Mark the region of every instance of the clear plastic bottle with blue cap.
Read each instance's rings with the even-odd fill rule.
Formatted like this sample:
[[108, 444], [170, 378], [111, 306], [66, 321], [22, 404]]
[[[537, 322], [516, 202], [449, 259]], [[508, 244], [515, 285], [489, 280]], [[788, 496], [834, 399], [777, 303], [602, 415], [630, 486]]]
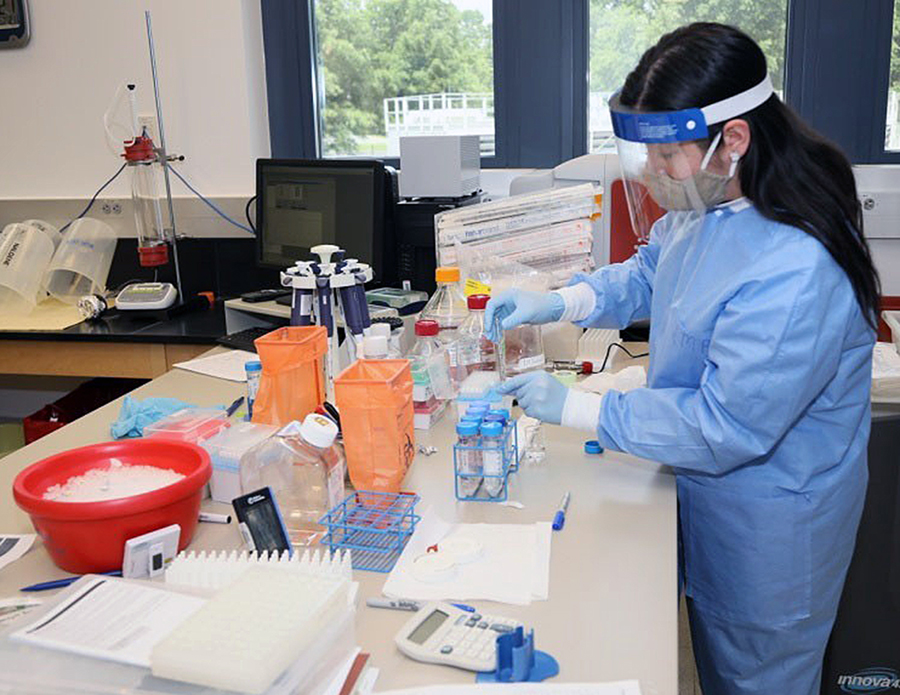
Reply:
[[248, 420], [252, 419], [253, 409], [253, 405], [256, 399], [260, 383], [262, 368], [261, 361], [255, 360], [245, 362], [245, 370], [247, 381], [247, 398]]
[[478, 448], [481, 443], [479, 435], [479, 425], [477, 421], [466, 420], [458, 423], [456, 427], [459, 448], [455, 451], [457, 472], [464, 475], [457, 475], [457, 488], [459, 497], [475, 497], [482, 484], [482, 453]]
[[494, 498], [499, 497], [503, 494], [505, 486], [504, 461], [503, 426], [501, 422], [493, 421], [486, 421], [481, 424], [482, 470], [484, 477], [484, 488], [488, 495]]

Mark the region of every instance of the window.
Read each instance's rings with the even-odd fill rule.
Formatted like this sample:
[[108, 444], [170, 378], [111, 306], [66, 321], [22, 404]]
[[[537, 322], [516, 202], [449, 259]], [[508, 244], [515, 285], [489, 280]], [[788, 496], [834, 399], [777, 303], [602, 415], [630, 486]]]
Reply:
[[783, 88], [787, 8], [788, 0], [643, 0], [590, 0], [590, 68], [588, 146], [590, 152], [610, 151], [612, 147], [612, 129], [608, 107], [608, 98], [622, 86], [626, 76], [638, 62], [643, 52], [657, 41], [662, 34], [693, 21], [717, 21], [736, 25], [757, 41], [765, 52], [775, 89], [781, 94]]
[[885, 151], [900, 152], [900, 1], [895, 1], [893, 12], [893, 30], [891, 46], [890, 71], [890, 77], [888, 87], [887, 110], [885, 128]]
[[320, 111], [321, 152], [324, 157], [360, 156], [399, 157], [399, 137], [406, 135], [474, 134], [481, 136], [482, 156], [494, 155], [492, 0], [314, 0], [314, 17], [318, 55], [316, 60]]

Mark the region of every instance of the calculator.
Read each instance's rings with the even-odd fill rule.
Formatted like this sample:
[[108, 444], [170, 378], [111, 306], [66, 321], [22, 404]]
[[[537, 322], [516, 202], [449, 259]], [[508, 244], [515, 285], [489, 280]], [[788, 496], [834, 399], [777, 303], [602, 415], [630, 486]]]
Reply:
[[487, 672], [496, 670], [496, 641], [498, 636], [511, 632], [523, 624], [515, 620], [465, 611], [443, 602], [431, 602], [424, 605], [403, 627], [394, 639], [399, 650], [414, 660], [452, 666], [472, 671]]

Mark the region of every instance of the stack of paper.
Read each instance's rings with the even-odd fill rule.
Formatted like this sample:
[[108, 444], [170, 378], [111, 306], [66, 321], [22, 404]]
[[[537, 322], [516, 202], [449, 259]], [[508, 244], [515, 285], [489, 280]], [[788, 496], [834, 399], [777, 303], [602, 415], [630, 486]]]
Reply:
[[174, 364], [176, 368], [237, 382], [246, 382], [246, 376], [245, 363], [249, 361], [256, 361], [260, 358], [254, 353], [241, 350], [230, 350]]

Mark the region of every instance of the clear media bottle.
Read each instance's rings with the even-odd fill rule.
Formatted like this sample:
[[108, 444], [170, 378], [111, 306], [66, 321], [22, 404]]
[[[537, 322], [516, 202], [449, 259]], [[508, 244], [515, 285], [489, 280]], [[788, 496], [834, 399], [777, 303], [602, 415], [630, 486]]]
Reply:
[[467, 375], [475, 371], [498, 371], [498, 358], [494, 343], [484, 336], [485, 329], [484, 318], [486, 305], [491, 297], [483, 294], [474, 294], [467, 298], [469, 314], [458, 329], [457, 352], [460, 371]]
[[309, 414], [302, 423], [293, 422], [283, 428], [279, 433], [247, 452], [241, 460], [241, 488], [251, 491], [266, 486], [271, 488], [277, 502], [293, 546], [304, 546], [314, 544], [324, 535], [325, 529], [319, 523], [319, 518], [342, 501], [344, 494], [345, 461], [340, 447], [334, 444], [338, 429], [332, 420], [317, 414]]
[[439, 325], [434, 320], [420, 320], [415, 323], [416, 342], [407, 355], [410, 361], [413, 380], [413, 404], [429, 403], [433, 400], [445, 400], [452, 397], [452, 388], [450, 384], [450, 370], [448, 353], [438, 339]]
[[481, 425], [482, 469], [484, 477], [484, 486], [488, 495], [495, 498], [503, 494], [505, 484], [504, 475], [503, 426], [501, 422], [493, 421], [486, 421]]
[[501, 361], [503, 379], [528, 372], [544, 369], [546, 363], [542, 339], [541, 327], [537, 325], [524, 324], [504, 332], [503, 357]]
[[482, 483], [482, 452], [478, 449], [480, 442], [478, 422], [465, 420], [458, 423], [456, 427], [458, 438], [458, 444], [461, 448], [456, 451], [457, 475], [457, 483], [458, 497], [475, 497]]
[[456, 345], [458, 329], [468, 315], [466, 300], [459, 288], [460, 272], [459, 267], [450, 266], [437, 268], [435, 274], [437, 289], [422, 311], [420, 318], [437, 321], [440, 329], [439, 338], [441, 342], [447, 349], [450, 360], [451, 374], [455, 388], [461, 382], [465, 375], [460, 372], [457, 365]]

